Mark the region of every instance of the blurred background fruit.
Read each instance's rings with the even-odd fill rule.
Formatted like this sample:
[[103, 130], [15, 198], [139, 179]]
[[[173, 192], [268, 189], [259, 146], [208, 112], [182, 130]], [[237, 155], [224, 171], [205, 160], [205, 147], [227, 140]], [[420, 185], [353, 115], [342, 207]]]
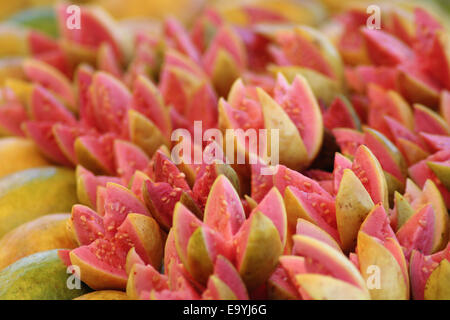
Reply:
[[4, 236], [9, 231], [24, 223], [46, 214], [64, 212], [70, 212], [72, 205], [77, 203], [75, 176], [73, 170], [54, 167], [42, 167], [17, 172], [0, 179], [0, 238]]
[[[366, 7], [371, 4], [378, 4], [382, 3], [408, 5], [417, 5], [417, 3], [436, 9], [443, 8], [446, 12], [450, 12], [450, 3], [446, 0], [388, 0], [380, 0], [376, 1], [370, 0], [286, 0], [232, 0], [228, 1], [212, 0], [131, 0], [75, 0], [70, 2], [77, 4], [88, 3], [94, 3], [103, 7], [118, 19], [146, 17], [147, 18], [162, 19], [169, 15], [174, 16], [184, 21], [189, 21], [205, 6], [214, 6], [222, 10], [229, 17], [236, 21], [242, 21], [246, 20], [244, 7], [251, 7], [271, 11], [282, 16], [288, 17], [291, 21], [308, 24], [313, 24], [319, 20], [323, 19], [326, 12], [336, 13], [355, 6]], [[48, 10], [48, 6], [61, 1], [55, 0], [17, 0], [13, 1], [1, 1], [0, 6], [0, 20], [10, 19], [25, 25], [42, 28], [47, 28], [51, 33], [55, 30], [51, 22], [54, 17]]]
[[[142, 152], [142, 166], [138, 168], [128, 154], [124, 157], [112, 135], [100, 143], [96, 139], [97, 132], [122, 134], [122, 119], [130, 100], [138, 100], [135, 78], [140, 72], [158, 82], [158, 88], [148, 85], [145, 92], [161, 91], [161, 108], [171, 104], [171, 85], [164, 91], [164, 71], [174, 68], [169, 75], [180, 82], [180, 91], [187, 96], [180, 104], [180, 122], [195, 102], [194, 85], [203, 88], [204, 70], [219, 94], [210, 98], [213, 109], [217, 106], [217, 98], [227, 95], [234, 80], [240, 77], [254, 85], [271, 87], [272, 76], [280, 73], [296, 85], [288, 105], [297, 97], [307, 96], [314, 121], [307, 123], [304, 116], [294, 123], [286, 116], [282, 126], [286, 137], [296, 137], [297, 145], [304, 142], [306, 151], [283, 159], [296, 158], [292, 165], [311, 165], [308, 175], [315, 174], [320, 186], [348, 202], [360, 201], [351, 179], [374, 183], [373, 193], [386, 207], [381, 209], [387, 222], [388, 194], [391, 206], [403, 195], [408, 196], [407, 174], [400, 143], [391, 146], [394, 122], [376, 123], [383, 116], [397, 116], [406, 133], [413, 129], [428, 139], [435, 133], [448, 135], [450, 130], [444, 120], [425, 107], [414, 105], [414, 116], [407, 103], [422, 103], [437, 110], [440, 99], [439, 90], [421, 83], [402, 64], [398, 84], [389, 81], [391, 67], [383, 58], [397, 62], [408, 55], [398, 57], [395, 48], [402, 54], [418, 48], [405, 48], [394, 41], [390, 46], [365, 30], [368, 5], [381, 5], [384, 32], [391, 33], [395, 15], [404, 34], [394, 34], [410, 46], [419, 23], [414, 20], [414, 8], [419, 4], [448, 25], [449, 1], [361, 0], [105, 0], [67, 1], [75, 4], [88, 3], [93, 5], [83, 7], [83, 30], [59, 29], [68, 16], [63, 1], [47, 0], [0, 1], [0, 136], [29, 136], [34, 142], [21, 137], [0, 139], [0, 281], [8, 278], [8, 285], [0, 285], [0, 298], [71, 299], [77, 297], [87, 300], [126, 299], [125, 292], [101, 291], [84, 295], [85, 291], [70, 294], [60, 287], [67, 277], [54, 249], [72, 249], [85, 244], [75, 239], [73, 233], [77, 225], [67, 212], [78, 202], [88, 205], [102, 215], [109, 204], [106, 182], [120, 177], [97, 177], [78, 166], [76, 178], [73, 170], [55, 167], [39, 152], [38, 148], [56, 163], [70, 167], [80, 164], [96, 174], [119, 175], [138, 189], [147, 172], [130, 177], [134, 170], [149, 168], [150, 159]], [[432, 189], [438, 225], [425, 230], [434, 237], [432, 250], [422, 252], [427, 255], [442, 249], [448, 241], [447, 209], [450, 205], [448, 164], [427, 162], [428, 151], [436, 151], [427, 149], [414, 159], [407, 158], [408, 165], [423, 160], [408, 173], [416, 182], [436, 176], [436, 185], [417, 183], [425, 189], [419, 199], [427, 202]], [[340, 161], [349, 167], [339, 187], [333, 179], [333, 156], [339, 145], [343, 154]], [[350, 232], [345, 251], [353, 250], [356, 244], [379, 246], [374, 239], [359, 237], [355, 228]], [[283, 112], [261, 89], [258, 100], [266, 99], [262, 109], [264, 121], [277, 110]], [[358, 259], [368, 264], [388, 249], [381, 246], [376, 257], [371, 250], [358, 250]], [[450, 87], [450, 75], [438, 71], [440, 62], [425, 64], [425, 70], [439, 80], [446, 76]], [[111, 103], [119, 112], [118, 121], [104, 124]], [[175, 116], [165, 118], [168, 134], [179, 123]], [[94, 101], [94, 118], [87, 116], [88, 97]], [[204, 7], [214, 7], [219, 14], [215, 16], [212, 9], [209, 17], [200, 15]], [[398, 238], [401, 245], [409, 244], [405, 227]], [[97, 261], [86, 259], [89, 271], [95, 274]], [[35, 97], [55, 95], [53, 105]], [[359, 176], [347, 173], [367, 162]], [[450, 125], [450, 104], [441, 111]], [[150, 141], [148, 156], [162, 143]], [[280, 74], [277, 87], [290, 90]], [[337, 231], [346, 217], [337, 212]], [[450, 41], [446, 38], [437, 38], [446, 50]], [[192, 79], [178, 63], [193, 69]], [[138, 144], [133, 124], [130, 120], [133, 143]], [[369, 201], [362, 210], [365, 216], [374, 203]], [[121, 270], [120, 289], [124, 288], [125, 274]], [[400, 297], [408, 298], [408, 289], [403, 287]], [[360, 188], [367, 198], [372, 197], [361, 183]], [[92, 138], [84, 130], [85, 125], [94, 131]], [[274, 247], [274, 257], [280, 254], [282, 246]], [[314, 133], [307, 144], [303, 133]], [[159, 130], [151, 123], [143, 131]], [[102, 99], [104, 87], [112, 92]], [[191, 35], [199, 51], [187, 40]], [[343, 155], [357, 158], [353, 164]], [[251, 183], [240, 177], [249, 190]], [[73, 125], [79, 118], [83, 128]], [[401, 265], [389, 258], [397, 270]], [[360, 143], [367, 145], [367, 151], [361, 147], [356, 151]], [[178, 53], [185, 53], [189, 58], [179, 58]], [[237, 28], [219, 25], [228, 22]], [[263, 124], [270, 129], [273, 120]], [[131, 165], [123, 170], [120, 163]], [[364, 127], [367, 123], [378, 131]], [[431, 149], [442, 148], [431, 143]], [[55, 116], [48, 107], [55, 107]], [[122, 258], [120, 268], [126, 269]], [[394, 206], [393, 213], [402, 211]], [[267, 75], [261, 73], [267, 65]], [[239, 96], [239, 84], [234, 96]], [[285, 114], [278, 113], [277, 121]], [[75, 179], [78, 183], [78, 200]], [[78, 261], [85, 261], [73, 254]]]
[[0, 138], [0, 178], [11, 173], [31, 168], [49, 165], [49, 163], [41, 154], [34, 143], [28, 139], [16, 137]]
[[22, 258], [38, 252], [61, 248], [68, 249], [76, 248], [78, 245], [70, 229], [67, 228], [67, 223], [70, 218], [70, 214], [50, 214], [38, 218], [29, 222], [23, 224], [7, 233], [0, 241], [0, 270]]

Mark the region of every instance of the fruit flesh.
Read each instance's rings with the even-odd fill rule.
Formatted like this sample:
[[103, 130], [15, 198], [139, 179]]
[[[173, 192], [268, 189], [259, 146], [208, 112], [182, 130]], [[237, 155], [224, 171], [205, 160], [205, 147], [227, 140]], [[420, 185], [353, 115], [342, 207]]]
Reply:
[[[346, 3], [344, 12], [331, 12], [328, 25], [298, 26], [298, 4], [288, 0], [278, 3], [215, 4], [199, 15], [192, 28], [170, 17], [156, 27], [146, 21], [115, 21], [99, 8], [81, 5], [82, 30], [66, 28], [66, 4], [56, 7], [62, 35], [54, 40], [33, 31], [24, 31], [22, 39], [6, 27], [0, 31], [1, 52], [19, 52], [25, 58], [0, 58], [0, 135], [28, 136], [46, 161], [77, 168], [75, 193], [72, 172], [68, 175], [72, 187], [66, 189], [59, 179], [36, 184], [34, 171], [21, 172], [20, 192], [2, 181], [16, 176], [5, 176], [0, 183], [0, 233], [44, 214], [69, 211], [75, 203], [67, 230], [74, 233], [77, 249], [59, 251], [65, 264], [79, 263], [82, 268], [82, 280], [97, 289], [124, 289], [129, 286], [132, 298], [233, 299], [280, 297], [300, 299], [340, 298], [339, 289], [348, 291], [348, 298], [368, 298], [359, 275], [369, 279], [366, 267], [377, 262], [383, 265], [384, 291], [372, 293], [375, 298], [409, 298], [408, 260], [411, 255], [413, 295], [432, 297], [446, 296], [439, 283], [447, 279], [448, 265], [423, 264], [425, 272], [417, 261], [418, 254], [444, 256], [449, 234], [447, 210], [450, 206], [448, 136], [450, 132], [448, 97], [450, 65], [448, 29], [425, 10], [397, 11], [396, 5], [383, 12], [383, 31], [365, 28], [367, 17], [365, 10]], [[183, 140], [205, 155], [217, 146], [227, 152], [230, 145], [223, 147], [215, 129], [279, 129], [281, 165], [269, 168], [264, 155], [255, 164], [234, 165], [215, 163], [189, 163], [184, 149], [181, 165], [172, 156], [176, 141], [170, 135], [181, 128]], [[37, 166], [16, 151], [1, 160], [11, 162], [4, 174]], [[246, 161], [256, 158], [247, 149], [251, 139], [232, 136], [233, 157], [243, 155]], [[260, 151], [276, 152], [276, 139], [265, 142], [258, 138]], [[205, 136], [189, 139], [195, 130], [194, 121], [202, 121]], [[263, 176], [261, 169], [273, 170], [273, 175]]]

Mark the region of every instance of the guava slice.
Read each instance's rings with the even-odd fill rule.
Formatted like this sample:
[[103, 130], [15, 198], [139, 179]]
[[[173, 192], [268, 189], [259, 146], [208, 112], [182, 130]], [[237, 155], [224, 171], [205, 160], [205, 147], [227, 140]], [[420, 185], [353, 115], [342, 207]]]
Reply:
[[34, 140], [38, 147], [45, 156], [52, 161], [69, 167], [73, 166], [72, 162], [68, 159], [60, 149], [57, 142], [52, 130], [54, 124], [50, 122], [26, 121], [23, 125], [23, 129], [24, 131], [30, 139]]
[[[298, 170], [306, 167], [311, 160], [303, 141], [297, 126], [292, 120], [286, 110], [263, 90], [261, 88], [257, 88], [258, 100], [261, 105], [264, 121], [264, 126], [268, 133], [267, 144], [267, 155], [271, 157], [273, 151], [279, 151], [279, 162], [291, 168]], [[278, 130], [278, 139], [272, 141], [272, 130]], [[279, 148], [280, 145], [286, 146], [283, 148]]]
[[73, 45], [77, 45], [86, 50], [97, 50], [102, 43], [108, 43], [112, 48], [116, 56], [120, 61], [124, 61], [126, 53], [124, 39], [121, 33], [121, 29], [107, 12], [100, 7], [96, 6], [83, 6], [80, 12], [80, 24], [81, 28], [69, 28], [67, 22], [70, 18], [71, 11], [67, 9], [69, 5], [67, 4], [59, 4], [56, 9], [59, 25], [60, 33], [64, 39]]
[[146, 207], [129, 189], [117, 184], [109, 182], [106, 186], [105, 202], [104, 207], [105, 211], [104, 216], [104, 223], [107, 236], [113, 236], [126, 218], [129, 213], [142, 214], [147, 216], [151, 216]]
[[349, 101], [343, 96], [338, 96], [333, 102], [330, 106], [325, 112], [324, 117], [324, 124], [327, 129], [331, 130], [337, 128], [342, 127], [359, 130], [361, 125], [360, 120], [353, 107]]
[[215, 263], [213, 275], [209, 278], [206, 291], [202, 295], [203, 299], [224, 300], [232, 299], [243, 300], [249, 300], [247, 290], [239, 274], [232, 264], [224, 256], [218, 256]]
[[384, 31], [380, 30], [366, 28], [362, 28], [361, 31], [364, 37], [369, 55], [374, 64], [378, 65], [393, 66], [400, 64], [401, 62], [409, 60], [413, 55], [413, 51], [408, 46], [398, 39]]
[[155, 182], [164, 182], [170, 184], [174, 188], [178, 188], [185, 191], [190, 191], [190, 188], [187, 182], [186, 182], [184, 173], [180, 172], [176, 165], [161, 151], [157, 151], [153, 157], [154, 165]]
[[412, 131], [397, 120], [389, 116], [385, 116], [384, 118], [387, 125], [389, 129], [394, 141], [398, 144], [400, 139], [403, 139], [411, 142], [422, 148], [424, 151], [428, 151], [427, 145], [424, 143], [422, 139]]
[[400, 122], [404, 126], [410, 129], [413, 129], [413, 116], [409, 105], [400, 94], [392, 90], [385, 90], [374, 84], [369, 84], [368, 88], [369, 106], [368, 123], [370, 127], [381, 132], [391, 140], [394, 140], [388, 127], [385, 121], [385, 116], [390, 116]]
[[362, 65], [353, 68], [347, 67], [345, 71], [346, 79], [351, 89], [359, 93], [364, 94], [366, 91], [369, 83], [373, 83], [387, 90], [396, 90], [397, 86], [396, 81], [397, 81], [398, 71], [392, 68], [383, 66], [370, 66]]
[[221, 233], [226, 240], [231, 240], [233, 236], [237, 233], [242, 224], [246, 219], [243, 207], [240, 198], [232, 184], [224, 175], [219, 175], [211, 187], [205, 207], [204, 220], [205, 224], [217, 232]]
[[74, 232], [77, 240], [80, 245], [88, 245], [96, 240], [105, 236], [105, 230], [103, 224], [103, 218], [94, 211], [88, 207], [81, 205], [75, 205], [72, 209], [71, 219]]
[[375, 204], [382, 203], [386, 209], [388, 206], [388, 191], [385, 177], [378, 160], [366, 146], [362, 145], [357, 149], [352, 166], [352, 170], [360, 180], [370, 195]]
[[23, 66], [25, 73], [30, 80], [41, 85], [56, 94], [74, 108], [75, 104], [75, 97], [72, 86], [66, 76], [62, 74], [59, 70], [43, 62], [33, 59], [29, 59], [25, 61]]
[[399, 70], [397, 81], [398, 91], [411, 103], [420, 103], [432, 107], [437, 106], [439, 102], [439, 95], [441, 87], [438, 81], [423, 70], [420, 66], [420, 62], [415, 59], [402, 64], [396, 68]]
[[112, 175], [116, 172], [115, 167], [113, 151], [114, 136], [110, 134], [105, 134], [101, 136], [84, 135], [77, 138], [74, 145], [77, 162], [89, 170], [96, 174], [105, 174]]
[[200, 62], [200, 54], [197, 49], [192, 42], [187, 31], [185, 29], [176, 19], [172, 18], [167, 18], [164, 23], [164, 32], [166, 35], [174, 40], [176, 47], [179, 51], [185, 54], [197, 63]]
[[170, 184], [163, 182], [159, 182], [155, 183], [150, 180], [145, 180], [143, 188], [143, 196], [146, 204], [153, 217], [158, 221], [161, 227], [165, 230], [169, 230], [172, 225], [172, 221], [173, 211], [177, 202], [179, 201], [183, 193], [183, 192], [180, 188], [174, 189]]
[[32, 118], [37, 121], [59, 122], [64, 124], [73, 125], [77, 122], [73, 114], [53, 95], [48, 90], [43, 87], [39, 85], [35, 85], [32, 90], [30, 104], [30, 110]]
[[336, 213], [337, 229], [339, 233], [339, 237], [342, 248], [345, 252], [351, 251], [356, 245], [357, 234], [363, 221], [374, 206], [374, 204], [369, 194], [366, 190], [362, 183], [354, 173], [349, 169], [344, 169], [342, 179], [336, 197]]
[[77, 101], [78, 111], [81, 123], [89, 127], [96, 127], [96, 122], [91, 103], [91, 100], [89, 92], [90, 85], [91, 85], [94, 73], [94, 69], [90, 65], [86, 64], [81, 64], [77, 67], [74, 78], [75, 89], [77, 96]]
[[450, 247], [448, 244], [447, 247], [439, 252], [432, 255], [427, 256], [416, 250], [412, 251], [410, 260], [409, 269], [411, 280], [411, 289], [412, 295], [415, 300], [421, 300], [425, 299], [424, 294], [427, 281], [433, 271], [438, 267], [439, 263], [445, 259], [448, 261], [450, 260]]
[[276, 36], [276, 41], [281, 47], [283, 53], [291, 64], [306, 67], [317, 71], [333, 79], [339, 79], [342, 75], [342, 63], [338, 54], [329, 41], [323, 34], [308, 26], [299, 26], [291, 31], [280, 31]]
[[27, 112], [23, 106], [18, 103], [12, 102], [3, 105], [0, 109], [0, 135], [5, 136], [13, 135], [18, 136], [26, 136], [21, 125], [29, 119]]
[[55, 123], [52, 128], [52, 132], [60, 149], [67, 159], [69, 159], [73, 164], [77, 164], [77, 161], [75, 149], [75, 142], [78, 137], [86, 134], [89, 132], [85, 128], [78, 125], [70, 126], [71, 125], [66, 125], [59, 123]]
[[305, 219], [299, 218], [297, 221], [296, 230], [295, 234], [307, 236], [322, 241], [327, 244], [339, 251], [342, 251], [340, 246], [337, 241], [326, 232], [315, 224], [312, 223]]
[[421, 136], [435, 152], [436, 151], [447, 149], [450, 149], [450, 137], [445, 135], [438, 135], [426, 133], [421, 132], [420, 134]]
[[201, 165], [198, 171], [196, 180], [192, 189], [194, 194], [194, 198], [201, 207], [205, 207], [211, 187], [218, 176], [223, 175], [229, 180], [235, 189], [238, 194], [240, 193], [240, 185], [239, 178], [237, 174], [232, 167], [222, 161], [215, 160], [210, 164], [206, 164]]
[[323, 197], [327, 199], [332, 199], [332, 196], [326, 191], [315, 181], [296, 171], [290, 169], [282, 165], [278, 165], [275, 169], [275, 173], [273, 176], [273, 184], [279, 191], [284, 196], [285, 191], [288, 186], [292, 186], [296, 188], [301, 191], [308, 193], [314, 193]]
[[189, 240], [193, 234], [198, 228], [202, 226], [202, 222], [183, 205], [181, 203], [177, 203], [174, 210], [173, 217], [173, 235], [177, 253], [180, 259], [184, 265], [188, 265], [188, 250]]
[[331, 235], [336, 241], [339, 241], [339, 236], [337, 230], [336, 221], [335, 204], [334, 200], [331, 200], [314, 193], [306, 193], [292, 186], [286, 188], [284, 199], [286, 207], [286, 209], [289, 227], [291, 230], [295, 228], [298, 218], [302, 218], [315, 224]]
[[375, 156], [379, 161], [382, 168], [384, 170], [391, 174], [401, 182], [405, 181], [407, 174], [407, 170], [406, 163], [403, 156], [394, 144], [381, 133], [373, 129], [369, 128], [364, 129], [365, 134], [364, 137], [365, 145], [372, 151]]
[[267, 288], [268, 292], [268, 297], [273, 300], [296, 300], [301, 298], [299, 292], [291, 282], [287, 273], [284, 268], [280, 267], [276, 267], [278, 268], [273, 272], [271, 276], [268, 280]]
[[116, 165], [118, 175], [120, 176], [128, 183], [137, 169], [142, 171], [146, 170], [150, 163], [150, 160], [144, 152], [140, 148], [129, 142], [121, 140], [114, 140], [114, 157]]
[[366, 292], [367, 292], [366, 285], [359, 272], [346, 256], [323, 242], [307, 236], [299, 235], [294, 235], [294, 241], [293, 254], [300, 256], [305, 258], [305, 265], [306, 273], [318, 273], [331, 276], [350, 284]]
[[343, 154], [353, 156], [358, 148], [364, 141], [364, 137], [363, 133], [353, 129], [343, 128], [336, 128], [331, 131], [336, 139], [336, 142], [339, 146]]
[[423, 187], [427, 179], [431, 180], [435, 183], [441, 194], [448, 209], [450, 206], [450, 192], [440, 181], [432, 170], [426, 163], [433, 162], [439, 162], [446, 161], [450, 159], [450, 157], [447, 150], [442, 150], [430, 156], [424, 160], [420, 161], [408, 168], [408, 172], [412, 179], [416, 182], [419, 187]]
[[273, 186], [273, 180], [271, 175], [263, 175], [261, 170], [268, 170], [268, 166], [259, 160], [256, 164], [251, 164], [251, 195], [253, 199], [257, 202], [261, 201], [262, 199]]
[[123, 126], [128, 114], [129, 104], [132, 97], [127, 87], [120, 81], [110, 74], [100, 71], [99, 71], [94, 74], [92, 81], [90, 92], [93, 114], [95, 118], [96, 125], [101, 132], [109, 132], [114, 133], [120, 136], [127, 137], [128, 133], [127, 126]]
[[307, 151], [309, 161], [312, 161], [317, 155], [322, 145], [323, 135], [323, 119], [316, 99], [308, 83], [304, 77], [300, 75], [296, 76], [291, 85], [287, 81], [280, 73], [277, 77], [277, 82], [274, 91], [274, 98], [286, 112], [297, 128]]
[[[255, 212], [249, 219], [245, 221], [238, 233], [235, 236], [234, 240], [236, 248], [236, 264], [237, 269], [248, 289], [252, 291], [257, 288], [267, 280], [275, 269], [278, 262], [278, 257], [282, 254], [283, 248], [278, 231], [273, 223], [270, 219], [260, 212]], [[266, 249], [263, 251], [260, 250], [262, 245]]]
[[162, 133], [167, 139], [170, 138], [171, 131], [171, 124], [168, 110], [165, 106], [161, 94], [153, 83], [147, 78], [141, 75], [137, 77], [136, 81], [134, 83], [133, 98], [132, 96], [131, 107], [147, 117], [160, 129]]
[[301, 288], [302, 296], [307, 300], [370, 300], [370, 296], [366, 292], [352, 285], [329, 276], [314, 274], [301, 274], [296, 276], [296, 281]]
[[[359, 268], [364, 279], [368, 281], [370, 277], [375, 275], [374, 271], [372, 266], [377, 266], [380, 274], [379, 283], [375, 282], [369, 290], [371, 298], [375, 300], [405, 300], [409, 299], [409, 281], [406, 269], [406, 262], [397, 241], [393, 238], [387, 238], [383, 244], [375, 237], [369, 235], [363, 231], [358, 232], [358, 243], [357, 247]], [[392, 246], [399, 249], [403, 260], [404, 266], [400, 265], [398, 261], [390, 250], [385, 246], [390, 242]]]
[[334, 194], [338, 193], [339, 188], [344, 172], [345, 169], [351, 169], [352, 165], [352, 161], [348, 158], [344, 156], [340, 153], [335, 153], [334, 161], [333, 178], [333, 186]]
[[116, 55], [115, 55], [113, 47], [107, 42], [103, 42], [98, 49], [97, 56], [97, 69], [106, 72], [114, 76], [121, 80], [122, 74], [121, 66]]
[[415, 131], [417, 132], [434, 134], [441, 135], [450, 135], [450, 129], [445, 120], [441, 117], [435, 112], [424, 106], [419, 104], [414, 104], [414, 115]]
[[413, 214], [396, 233], [399, 242], [404, 248], [406, 258], [409, 258], [412, 250], [415, 249], [426, 255], [430, 255], [433, 248], [433, 243], [435, 228], [435, 214], [432, 205], [430, 204], [424, 206]]
[[214, 269], [214, 265], [218, 256], [223, 256], [229, 259], [233, 259], [231, 243], [226, 241], [221, 235], [221, 234], [211, 229], [204, 225], [198, 228], [193, 232], [188, 241], [186, 255], [187, 253], [187, 261], [186, 268], [194, 279], [200, 283], [206, 285], [211, 274], [213, 274]]
[[80, 203], [94, 209], [98, 208], [97, 207], [97, 193], [98, 187], [106, 187], [107, 182], [111, 182], [121, 184], [121, 179], [116, 177], [104, 176], [96, 176], [91, 172], [78, 164], [76, 170], [77, 192], [77, 196]]
[[[130, 299], [136, 299], [143, 298], [145, 292], [151, 292], [152, 290], [161, 291], [169, 289], [167, 276], [161, 274], [150, 265], [134, 264], [130, 270], [128, 279], [127, 283], [126, 292]], [[134, 249], [132, 248], [130, 251]]]

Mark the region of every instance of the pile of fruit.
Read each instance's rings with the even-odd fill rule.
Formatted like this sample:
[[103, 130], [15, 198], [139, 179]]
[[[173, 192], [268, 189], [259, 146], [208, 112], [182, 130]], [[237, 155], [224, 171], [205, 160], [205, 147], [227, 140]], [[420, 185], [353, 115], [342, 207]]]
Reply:
[[[27, 56], [0, 58], [0, 136], [0, 197], [0, 299], [399, 299], [450, 299], [450, 40], [450, 31], [438, 16], [420, 6], [381, 4], [380, 29], [368, 28], [367, 5], [349, 7], [321, 21], [318, 5], [286, 0], [280, 3], [253, 1], [208, 6], [189, 25], [171, 17], [159, 22], [115, 20], [99, 6], [82, 5], [77, 27], [68, 3], [56, 5], [54, 13], [60, 30], [57, 39], [37, 29], [21, 29], [10, 25], [0, 26], [0, 42], [10, 44], [10, 52], [25, 51]], [[237, 132], [277, 130], [278, 140], [253, 140]], [[261, 154], [277, 151], [279, 163], [269, 163]], [[225, 139], [210, 135], [206, 132], [222, 132]], [[198, 123], [206, 135], [195, 136]]]

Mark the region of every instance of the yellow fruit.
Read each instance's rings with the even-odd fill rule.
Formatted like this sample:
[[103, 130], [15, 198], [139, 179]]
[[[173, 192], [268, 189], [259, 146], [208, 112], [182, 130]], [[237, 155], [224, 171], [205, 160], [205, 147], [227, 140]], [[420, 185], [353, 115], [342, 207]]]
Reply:
[[0, 178], [9, 174], [26, 169], [45, 166], [49, 165], [49, 163], [42, 155], [32, 141], [23, 138], [13, 137], [9, 137], [0, 139]]
[[81, 296], [74, 299], [75, 300], [128, 300], [127, 294], [125, 292], [113, 290], [102, 290], [100, 291], [95, 291]]
[[12, 25], [4, 24], [0, 26], [0, 57], [4, 57], [21, 56], [27, 55], [29, 51], [27, 40], [27, 32], [25, 29]]
[[0, 179], [0, 238], [2, 238], [6, 233], [22, 224], [45, 214], [63, 212], [69, 212], [73, 204], [77, 203], [75, 175], [72, 170], [54, 167], [41, 167], [39, 168], [29, 169], [12, 174]]
[[215, 7], [225, 16], [226, 20], [232, 23], [243, 25], [249, 23], [249, 17], [244, 10], [244, 6], [249, 6], [254, 7], [278, 14], [291, 22], [302, 24], [316, 25], [324, 19], [325, 13], [323, 6], [315, 1], [280, 0], [230, 0], [226, 1], [217, 0], [209, 2], [213, 2]]
[[61, 248], [70, 249], [77, 247], [77, 244], [71, 233], [67, 230], [66, 224], [71, 214], [52, 214], [46, 215], [24, 224], [7, 233], [0, 241], [0, 270], [22, 258], [38, 252]]
[[6, 78], [4, 82], [5, 87], [12, 90], [12, 91], [17, 98], [22, 104], [24, 106], [28, 109], [30, 104], [31, 99], [31, 95], [33, 88], [33, 84], [27, 81], [21, 79], [13, 78]]
[[24, 79], [25, 77], [22, 66], [23, 58], [19, 57], [9, 57], [5, 58], [1, 58], [0, 61], [0, 86], [4, 85], [7, 79], [13, 78]]
[[129, 0], [125, 1], [121, 0], [97, 0], [96, 3], [104, 8], [108, 11], [115, 17], [121, 19], [131, 17], [149, 17], [162, 20], [169, 15], [172, 15], [183, 21], [186, 21], [193, 17], [199, 10], [206, 1], [204, 0], [153, 0], [149, 1], [135, 0]]

